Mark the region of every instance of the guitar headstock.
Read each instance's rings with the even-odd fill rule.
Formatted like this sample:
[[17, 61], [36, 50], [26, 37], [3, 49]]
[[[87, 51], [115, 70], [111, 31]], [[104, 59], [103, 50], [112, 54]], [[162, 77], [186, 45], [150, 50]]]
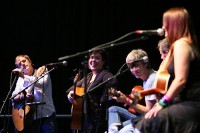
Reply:
[[82, 70], [80, 68], [76, 73], [75, 77], [74, 78], [74, 83], [78, 82], [81, 78], [81, 76]]
[[46, 66], [44, 66], [40, 67], [37, 71], [37, 77], [40, 77], [44, 72], [46, 68]]

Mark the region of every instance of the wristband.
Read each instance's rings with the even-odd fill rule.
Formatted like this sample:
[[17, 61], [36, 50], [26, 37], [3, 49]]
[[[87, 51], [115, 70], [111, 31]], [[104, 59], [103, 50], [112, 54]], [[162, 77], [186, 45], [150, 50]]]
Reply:
[[171, 102], [171, 98], [165, 94], [164, 97], [165, 100], [169, 102], [170, 100]]
[[124, 106], [131, 105], [133, 102], [131, 99], [127, 98], [125, 103]]
[[131, 100], [132, 99], [127, 98], [125, 104], [129, 104]]
[[167, 104], [160, 100], [160, 101], [157, 103], [163, 107], [166, 107], [167, 105]]
[[162, 100], [161, 98], [158, 103], [162, 106], [165, 107], [168, 105], [168, 101], [165, 99], [165, 95], [163, 98], [162, 96]]

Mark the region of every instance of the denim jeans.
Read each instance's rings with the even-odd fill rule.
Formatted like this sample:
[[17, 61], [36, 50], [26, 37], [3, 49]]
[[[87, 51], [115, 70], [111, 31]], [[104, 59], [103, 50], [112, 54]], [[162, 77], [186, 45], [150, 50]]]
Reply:
[[127, 109], [117, 106], [112, 106], [109, 108], [109, 112], [108, 125], [109, 126], [113, 123], [118, 123], [122, 124], [123, 127], [131, 123], [131, 119], [137, 118], [141, 116], [140, 115], [136, 115], [132, 113], [130, 113]]
[[40, 118], [36, 120], [33, 121], [33, 123], [32, 127], [35, 133], [58, 133], [57, 124], [56, 115], [54, 112], [51, 116], [47, 117]]

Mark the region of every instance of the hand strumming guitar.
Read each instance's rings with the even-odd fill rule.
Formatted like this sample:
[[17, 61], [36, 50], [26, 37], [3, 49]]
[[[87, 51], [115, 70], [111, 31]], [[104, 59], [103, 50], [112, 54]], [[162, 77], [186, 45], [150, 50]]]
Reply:
[[67, 97], [70, 102], [73, 103], [74, 91], [72, 90], [68, 93]]

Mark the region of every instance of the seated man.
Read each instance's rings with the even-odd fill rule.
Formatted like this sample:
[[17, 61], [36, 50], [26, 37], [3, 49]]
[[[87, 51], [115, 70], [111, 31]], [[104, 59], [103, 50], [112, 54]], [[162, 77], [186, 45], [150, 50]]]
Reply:
[[[131, 123], [131, 118], [136, 118], [140, 116], [141, 113], [142, 115], [143, 114], [149, 111], [153, 106], [156, 102], [156, 98], [155, 95], [147, 95], [149, 96], [145, 96], [145, 104], [147, 105], [144, 105], [137, 103], [133, 106], [132, 107], [136, 112], [140, 113], [136, 114], [134, 114], [130, 112], [126, 109], [118, 106], [111, 106], [109, 109], [109, 114], [108, 123], [109, 129], [108, 127], [108, 132], [111, 133], [115, 132], [119, 130], [118, 128], [120, 127], [121, 128]], [[154, 71], [151, 67], [149, 62], [147, 53], [141, 49], [135, 49], [137, 50], [133, 50], [127, 55], [126, 62], [127, 64], [130, 69], [131, 73], [138, 79], [144, 80], [143, 81], [143, 89], [145, 90], [151, 88], [152, 88], [154, 80], [156, 75], [156, 71]], [[125, 102], [125, 104], [129, 104], [135, 101], [127, 98]], [[114, 100], [115, 98], [117, 102], [122, 102], [117, 100], [119, 99], [115, 97], [114, 97], [113, 98]], [[125, 95], [121, 93], [122, 92], [119, 92], [123, 95]]]

